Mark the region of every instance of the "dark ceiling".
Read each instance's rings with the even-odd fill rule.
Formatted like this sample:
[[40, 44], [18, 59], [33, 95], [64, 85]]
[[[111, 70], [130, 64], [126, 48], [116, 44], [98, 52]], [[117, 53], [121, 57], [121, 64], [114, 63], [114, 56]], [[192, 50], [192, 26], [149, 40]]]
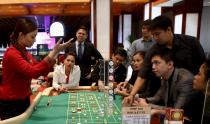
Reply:
[[[20, 17], [1, 17], [0, 20], [0, 48], [3, 44], [4, 47], [6, 47], [8, 43], [9, 45], [9, 37], [12, 32], [14, 29], [16, 22], [18, 19], [19, 18], [29, 18], [35, 22], [38, 22], [38, 28], [39, 32], [45, 32], [43, 31], [49, 32], [49, 27], [47, 28], [45, 28], [44, 21], [45, 16], [22, 16]], [[89, 16], [49, 16], [50, 20], [50, 24], [55, 21], [58, 21], [63, 23], [65, 27], [65, 38], [74, 37], [75, 35], [76, 29], [81, 25], [83, 25], [89, 28], [90, 20]]]
[[[55, 21], [59, 21], [63, 23], [65, 27], [65, 38], [67, 38], [74, 37], [77, 29], [80, 25], [83, 25], [90, 29], [90, 9], [89, 4], [82, 4], [81, 6], [77, 4], [72, 5], [66, 5], [65, 7], [66, 11], [64, 11], [69, 13], [67, 14], [53, 14], [57, 9], [53, 10], [54, 4], [50, 5], [41, 4], [40, 6], [36, 5], [41, 8], [39, 10], [43, 13], [37, 14], [32, 13], [33, 10], [30, 8], [23, 9], [26, 10], [31, 10], [28, 12], [22, 12], [25, 14], [21, 15], [17, 11], [17, 13], [13, 10], [9, 11], [9, 15], [5, 14], [7, 11], [4, 12], [2, 11], [6, 9], [2, 9], [1, 8], [5, 7], [0, 5], [0, 11], [1, 9], [0, 15], [0, 47], [3, 45], [5, 48], [9, 42], [9, 37], [13, 30], [15, 26], [16, 21], [20, 18], [29, 18], [37, 22], [39, 31], [49, 31], [49, 27], [45, 27], [45, 18], [48, 17], [50, 22], [49, 21], [50, 24]], [[128, 4], [120, 3], [113, 3], [112, 13], [115, 16], [125, 13], [135, 13], [140, 14], [142, 10], [144, 3], [126, 3]], [[17, 5], [20, 6], [28, 7], [28, 5]], [[52, 10], [48, 11], [48, 10], [47, 6], [52, 9]], [[24, 10], [20, 9], [22, 10], [17, 10], [21, 12]], [[34, 12], [40, 13], [36, 10], [36, 12], [34, 9]], [[56, 7], [61, 7], [57, 5]], [[66, 9], [71, 8], [68, 10]], [[70, 9], [74, 8], [73, 9], [73, 10]], [[11, 5], [6, 5], [9, 6]], [[49, 12], [50, 14], [47, 13]], [[27, 14], [24, 13], [29, 13]]]

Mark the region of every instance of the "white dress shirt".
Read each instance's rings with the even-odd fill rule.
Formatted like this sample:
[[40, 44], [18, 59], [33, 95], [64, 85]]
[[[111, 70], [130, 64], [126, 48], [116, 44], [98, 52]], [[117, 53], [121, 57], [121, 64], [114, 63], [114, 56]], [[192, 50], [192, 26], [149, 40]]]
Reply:
[[52, 84], [55, 89], [58, 90], [58, 88], [62, 86], [68, 89], [70, 88], [74, 88], [79, 86], [80, 77], [81, 73], [80, 67], [76, 65], [75, 64], [72, 70], [69, 75], [69, 78], [68, 83], [66, 83], [66, 79], [67, 77], [65, 73], [65, 65], [61, 64], [63, 65], [60, 65], [56, 66], [56, 67], [53, 73], [53, 84]]
[[132, 75], [133, 70], [130, 64], [127, 69], [127, 72], [125, 81], [129, 81]]

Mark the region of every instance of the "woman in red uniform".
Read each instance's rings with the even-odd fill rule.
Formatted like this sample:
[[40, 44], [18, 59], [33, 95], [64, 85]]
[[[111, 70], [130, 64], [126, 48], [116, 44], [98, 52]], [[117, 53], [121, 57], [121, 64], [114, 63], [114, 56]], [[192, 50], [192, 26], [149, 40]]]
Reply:
[[58, 53], [65, 48], [70, 45], [71, 40], [65, 43], [60, 44], [61, 38], [57, 43], [53, 49], [41, 62], [37, 62], [30, 53], [26, 51], [26, 47], [30, 47], [34, 44], [36, 35], [38, 31], [37, 27], [31, 20], [27, 19], [20, 19], [17, 23], [13, 33], [12, 32], [11, 39], [12, 43], [10, 47], [6, 51], [3, 58], [2, 71], [2, 82], [0, 85], [0, 116], [1, 120], [13, 117], [19, 115], [25, 111], [29, 107], [30, 103], [30, 99], [29, 99], [31, 92], [30, 86], [32, 78], [37, 78], [42, 75], [46, 75], [52, 70], [55, 63], [55, 59]]

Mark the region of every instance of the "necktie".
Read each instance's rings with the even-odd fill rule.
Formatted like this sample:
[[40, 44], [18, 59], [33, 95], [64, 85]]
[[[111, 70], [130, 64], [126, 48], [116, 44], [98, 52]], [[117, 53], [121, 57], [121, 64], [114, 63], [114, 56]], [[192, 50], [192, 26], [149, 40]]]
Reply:
[[78, 48], [78, 59], [81, 60], [82, 58], [82, 45], [83, 44], [79, 43]]

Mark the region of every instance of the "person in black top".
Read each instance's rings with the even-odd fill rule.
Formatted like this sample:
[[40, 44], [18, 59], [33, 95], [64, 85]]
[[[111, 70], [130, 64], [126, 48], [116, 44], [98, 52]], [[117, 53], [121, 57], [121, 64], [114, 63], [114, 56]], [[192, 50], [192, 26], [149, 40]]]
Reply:
[[[193, 120], [194, 118], [195, 122], [194, 124], [209, 124], [210, 122], [210, 83], [209, 85], [210, 79], [210, 59], [207, 59], [200, 67], [198, 74], [194, 76], [193, 84], [193, 88], [199, 91], [199, 93], [195, 99], [193, 103], [193, 106], [198, 106], [194, 108], [194, 115]], [[206, 94], [206, 98], [205, 100], [205, 96]], [[202, 115], [203, 113], [203, 117], [202, 119]]]
[[[145, 52], [143, 51], [138, 51], [137, 53], [136, 51], [132, 57], [131, 66], [131, 70], [129, 70], [133, 72], [128, 72], [126, 73], [130, 73], [129, 75], [130, 79], [127, 82], [126, 78], [125, 81], [119, 83], [116, 90], [116, 93], [124, 96], [128, 96], [130, 92], [132, 87], [133, 87], [135, 81], [138, 75], [138, 72], [141, 67], [145, 56]], [[130, 76], [131, 75], [131, 78]]]
[[126, 87], [126, 86], [128, 83], [132, 85], [134, 85], [136, 79], [138, 75], [138, 72], [142, 66], [142, 65], [146, 52], [142, 51], [137, 51], [139, 52], [135, 52], [132, 57], [131, 65], [132, 69], [132, 73], [130, 79], [127, 81], [122, 82], [118, 85], [121, 86]]
[[[103, 81], [104, 76], [110, 75], [108, 74], [109, 72], [111, 70], [106, 67], [102, 69], [105, 69], [105, 72], [101, 76], [97, 76], [100, 72], [100, 69], [99, 67], [95, 68], [92, 75], [99, 78], [96, 78], [95, 81], [98, 82], [99, 90], [100, 90], [104, 89], [101, 87], [104, 87], [104, 83], [108, 81], [109, 82], [113, 82], [115, 88], [120, 82], [123, 82], [125, 80], [126, 76], [127, 69], [126, 68], [123, 64], [123, 63], [126, 59], [127, 58], [127, 54], [126, 50], [125, 50], [122, 48], [117, 48], [113, 54], [112, 55], [111, 60], [113, 64], [112, 67], [112, 71], [111, 73], [113, 77], [112, 78], [114, 79], [106, 79], [109, 77], [104, 77], [106, 78], [105, 80], [107, 81], [103, 82], [104, 80]], [[107, 60], [102, 60], [105, 61], [107, 64]], [[104, 71], [104, 70], [101, 70], [102, 71]]]
[[138, 77], [132, 90], [129, 96], [124, 98], [123, 103], [125, 103], [132, 104], [134, 99], [133, 99], [135, 95], [138, 91], [143, 85], [146, 79], [150, 77], [148, 75], [151, 71], [151, 62], [149, 61], [151, 58], [151, 54], [154, 49], [161, 47], [165, 47], [171, 49], [173, 54], [174, 60], [174, 64], [176, 67], [183, 68], [190, 70], [193, 74], [197, 73], [200, 66], [204, 61], [205, 60], [205, 56], [204, 51], [198, 40], [194, 37], [190, 36], [177, 34], [173, 34], [173, 29], [172, 22], [168, 17], [162, 16], [158, 16], [152, 20], [151, 26], [151, 30], [153, 35], [153, 37], [156, 42], [157, 43], [153, 45], [151, 49], [149, 49], [144, 60], [144, 65], [140, 71]]
[[[135, 52], [132, 58], [131, 64], [132, 68], [132, 72], [131, 77], [128, 81], [124, 80], [126, 81], [120, 83], [119, 85], [118, 83], [118, 88], [116, 89], [116, 93], [117, 93], [123, 96], [128, 96], [138, 76], [138, 73], [141, 68], [143, 65], [143, 63], [146, 52], [142, 51], [137, 51], [139, 52]], [[160, 83], [157, 82], [153, 83], [151, 82], [155, 80], [150, 79], [146, 81], [144, 85], [138, 92], [138, 96], [142, 98], [150, 96], [152, 96], [156, 93], [160, 86]]]
[[125, 80], [126, 76], [126, 70], [127, 72], [126, 68], [122, 63], [126, 60], [127, 56], [127, 52], [122, 48], [117, 48], [119, 49], [116, 49], [112, 56], [113, 65], [114, 71], [114, 82], [116, 82], [118, 84], [123, 81]]

